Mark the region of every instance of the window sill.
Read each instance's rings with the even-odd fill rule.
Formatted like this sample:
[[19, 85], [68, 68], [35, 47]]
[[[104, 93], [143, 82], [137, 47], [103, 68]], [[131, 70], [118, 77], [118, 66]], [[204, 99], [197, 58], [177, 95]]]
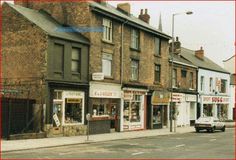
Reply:
[[141, 52], [141, 49], [140, 48], [136, 48], [130, 47], [130, 50], [134, 51]]
[[129, 81], [131, 82], [138, 83], [140, 82], [137, 80], [130, 79]]
[[109, 40], [102, 39], [102, 42], [107, 44], [114, 45], [116, 45], [111, 41], [107, 41]]
[[60, 71], [54, 71], [55, 74], [62, 74], [64, 72]]
[[154, 57], [161, 58], [163, 57], [160, 55], [154, 54]]
[[154, 81], [153, 84], [156, 85], [161, 85], [161, 82]]
[[115, 78], [112, 76], [104, 76], [104, 79], [108, 79], [113, 80]]

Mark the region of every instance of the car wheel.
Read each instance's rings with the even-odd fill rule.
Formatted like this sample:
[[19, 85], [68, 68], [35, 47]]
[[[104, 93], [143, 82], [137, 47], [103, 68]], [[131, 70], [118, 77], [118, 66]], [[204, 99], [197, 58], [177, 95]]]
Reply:
[[212, 127], [211, 132], [214, 133], [215, 131], [215, 127]]
[[197, 129], [196, 127], [195, 129], [198, 134], [199, 130], [198, 127]]
[[223, 132], [225, 132], [225, 126], [220, 130]]

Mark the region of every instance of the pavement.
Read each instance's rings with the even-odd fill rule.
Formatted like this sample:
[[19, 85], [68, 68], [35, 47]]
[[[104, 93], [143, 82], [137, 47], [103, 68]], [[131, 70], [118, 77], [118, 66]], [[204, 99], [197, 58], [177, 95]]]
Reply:
[[[95, 143], [97, 142], [112, 141], [126, 139], [130, 139], [148, 137], [164, 135], [179, 134], [193, 132], [195, 131], [194, 127], [190, 127], [188, 126], [186, 127], [177, 127], [176, 132], [171, 132], [170, 133], [169, 128], [160, 129], [148, 130], [135, 131], [125, 132], [117, 132], [105, 134], [101, 134], [91, 135], [89, 136], [89, 140], [87, 140], [88, 136], [80, 136], [62, 137], [44, 138], [40, 139], [8, 140], [2, 140], [1, 143], [1, 152], [9, 152], [25, 150], [31, 149], [46, 148], [56, 147], [61, 146], [65, 146], [81, 144]], [[234, 122], [233, 122], [225, 124], [229, 128], [236, 126]]]

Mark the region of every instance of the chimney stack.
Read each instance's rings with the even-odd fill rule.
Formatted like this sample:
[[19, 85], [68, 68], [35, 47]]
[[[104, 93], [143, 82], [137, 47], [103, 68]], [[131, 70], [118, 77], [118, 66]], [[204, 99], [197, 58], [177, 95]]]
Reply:
[[201, 50], [196, 50], [195, 52], [195, 56], [200, 59], [203, 60], [204, 56], [204, 51], [202, 46], [200, 49]]
[[[174, 53], [178, 55], [181, 53], [181, 42], [180, 42], [178, 37], [176, 37], [176, 40], [174, 42]], [[169, 50], [170, 48], [170, 53], [172, 53], [172, 41], [170, 44]]]
[[130, 13], [131, 8], [129, 3], [119, 3], [121, 4], [117, 4], [117, 9], [124, 13], [129, 15]]
[[143, 13], [143, 9], [142, 8], [140, 12], [139, 19], [140, 19], [145, 22], [149, 24], [150, 18], [150, 14], [149, 16], [148, 11], [149, 10], [145, 9], [145, 13]]

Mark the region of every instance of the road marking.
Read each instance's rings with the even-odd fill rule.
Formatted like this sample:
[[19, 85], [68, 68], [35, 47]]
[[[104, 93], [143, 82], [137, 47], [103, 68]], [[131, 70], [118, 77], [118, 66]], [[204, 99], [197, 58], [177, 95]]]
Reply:
[[209, 141], [215, 141], [217, 139], [212, 139]]
[[143, 152], [137, 152], [135, 153], [130, 154], [132, 155], [139, 155], [145, 153]]
[[178, 147], [184, 147], [186, 145], [184, 144], [180, 144], [182, 145], [178, 145], [174, 146], [177, 148]]

